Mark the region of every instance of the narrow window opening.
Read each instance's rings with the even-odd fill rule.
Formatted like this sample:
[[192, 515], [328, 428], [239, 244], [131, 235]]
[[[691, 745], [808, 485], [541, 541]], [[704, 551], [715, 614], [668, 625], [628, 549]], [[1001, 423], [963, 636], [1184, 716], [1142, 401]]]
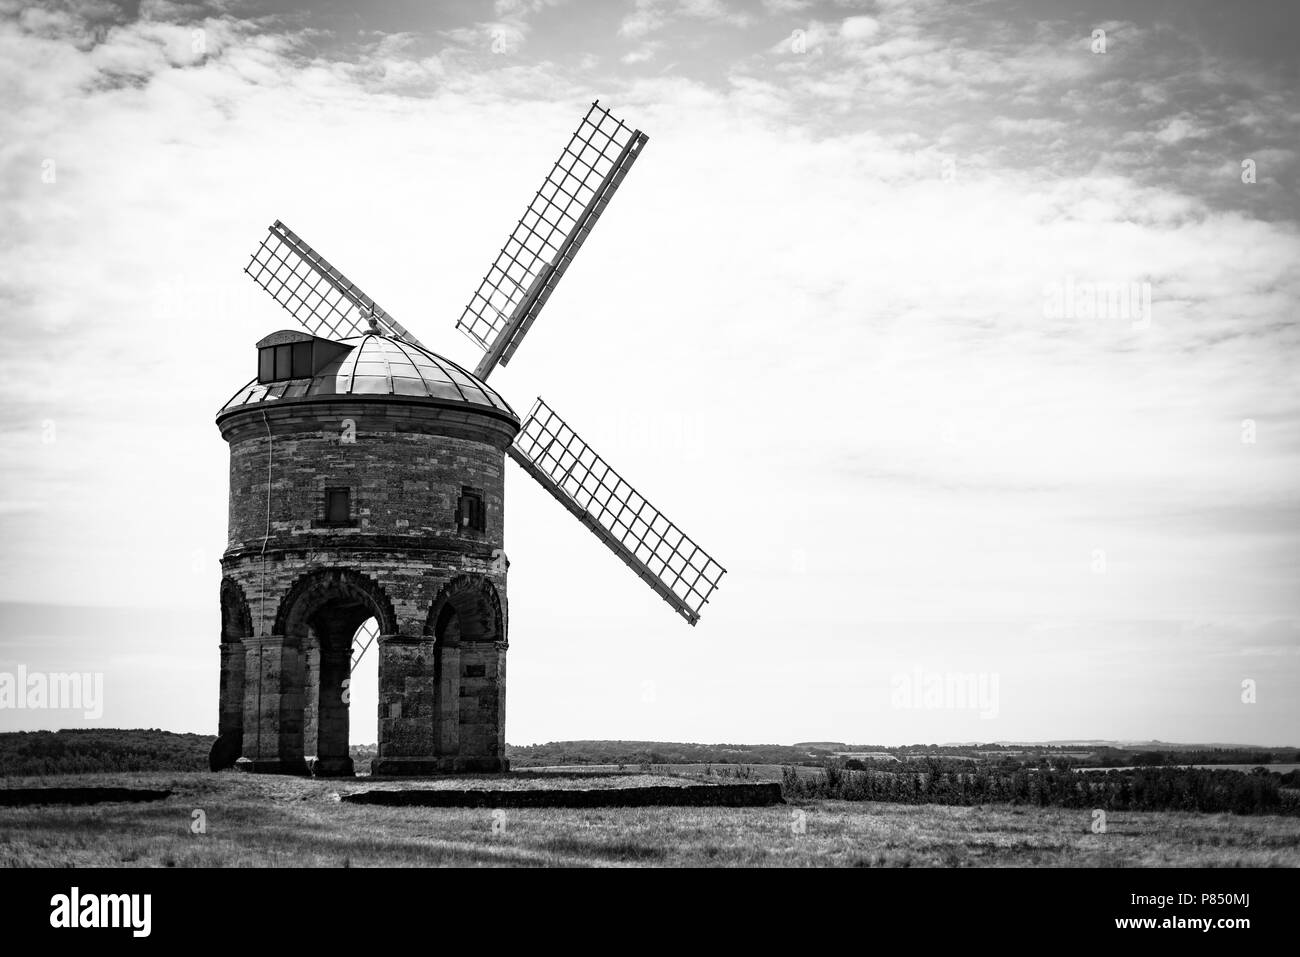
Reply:
[[485, 510], [481, 492], [465, 486], [462, 490], [457, 509], [457, 525], [461, 530], [481, 532], [485, 531]]
[[292, 344], [292, 378], [310, 377], [312, 373], [312, 342], [300, 342]]
[[328, 524], [337, 525], [349, 525], [351, 520], [350, 503], [350, 489], [345, 487], [326, 488], [325, 520]]
[[290, 344], [274, 346], [275, 352], [275, 380], [287, 379], [292, 377], [291, 361], [292, 353], [292, 348]]

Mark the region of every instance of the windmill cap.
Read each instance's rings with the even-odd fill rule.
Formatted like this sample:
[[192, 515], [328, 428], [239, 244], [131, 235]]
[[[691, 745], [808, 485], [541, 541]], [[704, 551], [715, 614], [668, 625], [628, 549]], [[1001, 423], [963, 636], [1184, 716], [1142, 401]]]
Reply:
[[518, 421], [518, 416], [502, 396], [486, 383], [452, 361], [406, 341], [374, 332], [336, 341], [288, 331], [265, 337], [257, 344], [262, 348], [294, 342], [312, 342], [315, 356], [325, 355], [326, 361], [316, 364], [314, 375], [264, 382], [256, 378], [244, 385], [222, 408], [217, 417], [237, 409], [264, 402], [307, 401], [349, 396], [419, 402], [425, 400], [438, 405], [462, 404]]

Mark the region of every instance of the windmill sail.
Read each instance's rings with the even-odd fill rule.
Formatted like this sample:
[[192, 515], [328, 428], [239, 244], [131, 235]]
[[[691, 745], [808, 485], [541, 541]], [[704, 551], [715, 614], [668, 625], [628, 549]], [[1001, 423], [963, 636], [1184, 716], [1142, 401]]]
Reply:
[[376, 303], [282, 223], [276, 220], [244, 270], [287, 311], [314, 335], [336, 340], [361, 335], [368, 330], [368, 320], [372, 317], [387, 334], [417, 346], [423, 345]]
[[648, 139], [613, 116], [597, 102], [593, 103], [511, 234], [458, 321], [456, 326], [486, 352], [474, 373], [485, 380], [498, 363], [507, 364]]
[[357, 630], [353, 637], [351, 648], [350, 674], [354, 672], [367, 651], [376, 640], [379, 634], [378, 622], [373, 618], [366, 620]]
[[616, 472], [539, 397], [508, 452], [513, 459], [585, 525], [693, 626], [699, 619], [701, 610], [726, 570], [645, 499]]

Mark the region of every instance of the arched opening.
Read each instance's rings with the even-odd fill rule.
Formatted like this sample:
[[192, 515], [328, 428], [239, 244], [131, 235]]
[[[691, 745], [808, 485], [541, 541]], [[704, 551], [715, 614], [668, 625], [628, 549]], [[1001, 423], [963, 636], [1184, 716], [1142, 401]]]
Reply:
[[371, 617], [364, 622], [353, 637], [351, 670], [349, 684], [349, 742], [356, 774], [370, 773], [370, 762], [377, 753], [378, 737], [379, 669], [380, 654], [378, 645], [379, 625], [378, 619]]
[[[309, 772], [318, 776], [352, 775], [355, 771], [350, 754], [351, 705], [357, 680], [353, 675], [353, 665], [375, 655], [358, 655], [356, 640], [394, 627], [392, 606], [375, 583], [354, 571], [328, 569], [305, 576], [290, 591], [277, 616], [277, 632], [284, 636], [285, 648], [282, 681], [288, 702], [282, 722], [282, 739], [298, 739], [294, 725], [301, 727], [301, 758]], [[294, 700], [301, 703], [301, 722], [294, 720]], [[370, 685], [377, 686], [377, 672]]]
[[433, 605], [425, 631], [434, 637], [449, 644], [458, 644], [464, 641], [476, 642], [505, 640], [499, 597], [491, 582], [479, 576], [462, 575], [448, 583], [440, 592]]
[[492, 583], [481, 576], [463, 575], [446, 584], [434, 601], [426, 623], [425, 634], [434, 638], [434, 659], [439, 735], [438, 754], [457, 757], [465, 770], [499, 770], [504, 760], [505, 623], [498, 595]]
[[354, 637], [372, 613], [367, 606], [340, 598], [329, 602], [318, 608], [306, 619], [307, 629], [303, 644], [304, 666], [304, 702], [303, 735], [304, 754], [309, 771], [318, 776], [347, 775], [354, 773], [349, 747], [351, 667]]
[[209, 753], [209, 767], [215, 771], [232, 767], [242, 752], [243, 738], [243, 705], [245, 678], [245, 640], [253, 635], [251, 615], [243, 590], [232, 578], [224, 577], [220, 586], [221, 631], [220, 642], [220, 670], [218, 736]]

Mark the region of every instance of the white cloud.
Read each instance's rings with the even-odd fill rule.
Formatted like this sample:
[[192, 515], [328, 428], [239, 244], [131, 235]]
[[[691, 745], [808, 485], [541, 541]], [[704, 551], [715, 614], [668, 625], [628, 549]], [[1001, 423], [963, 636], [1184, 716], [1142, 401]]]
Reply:
[[621, 57], [621, 62], [628, 64], [633, 64], [647, 62], [655, 57], [659, 48], [659, 44], [652, 42], [644, 43], [636, 49], [629, 52]]
[[879, 32], [880, 26], [879, 21], [869, 16], [855, 16], [844, 19], [839, 28], [840, 35], [846, 39], [855, 41], [873, 38]]
[[1208, 131], [1197, 122], [1195, 118], [1187, 114], [1181, 114], [1174, 117], [1168, 118], [1154, 134], [1156, 140], [1166, 145], [1173, 145], [1191, 138], [1198, 138], [1204, 136]]
[[753, 20], [750, 15], [734, 8], [720, 0], [635, 0], [634, 10], [624, 18], [620, 25], [619, 34], [627, 38], [636, 39], [658, 31], [674, 22], [707, 22], [727, 24], [740, 27], [746, 26]]
[[636, 39], [644, 36], [661, 28], [666, 20], [660, 0], [636, 0], [634, 10], [624, 18], [620, 25], [619, 32], [621, 36]]

